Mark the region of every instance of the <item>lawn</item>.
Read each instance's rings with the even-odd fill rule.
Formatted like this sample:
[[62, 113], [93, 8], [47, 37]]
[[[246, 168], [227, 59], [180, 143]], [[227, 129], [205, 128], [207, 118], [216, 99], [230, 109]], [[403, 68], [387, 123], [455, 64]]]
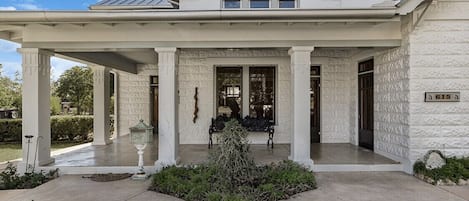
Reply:
[[[0, 162], [3, 162], [16, 159], [22, 157], [22, 155], [21, 144], [0, 144]], [[81, 144], [79, 143], [68, 142], [66, 143], [53, 143], [51, 146], [52, 151], [69, 147]], [[33, 151], [35, 150], [31, 150], [29, 151]]]

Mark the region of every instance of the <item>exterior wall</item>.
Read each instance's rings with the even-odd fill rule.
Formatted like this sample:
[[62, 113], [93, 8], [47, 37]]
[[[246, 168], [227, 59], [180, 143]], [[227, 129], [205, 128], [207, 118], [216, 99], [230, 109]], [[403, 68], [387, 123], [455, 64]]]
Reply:
[[[290, 60], [286, 50], [236, 50], [232, 51], [228, 50], [200, 49], [181, 49], [179, 56], [179, 93], [180, 97], [179, 120], [180, 144], [203, 144], [208, 143], [208, 130], [211, 120], [215, 116], [214, 79], [214, 65], [268, 64], [277, 65], [277, 91], [276, 118], [277, 122], [275, 137], [275, 143], [289, 143], [291, 126], [290, 121]], [[195, 124], [192, 122], [194, 110], [194, 97], [195, 87], [199, 87], [199, 107], [198, 119]], [[249, 136], [252, 143], [257, 144], [261, 144], [266, 143], [267, 137], [265, 133], [251, 133]]]
[[[181, 49], [179, 56], [179, 93], [180, 97], [179, 120], [180, 144], [205, 144], [208, 140], [208, 129], [211, 118], [215, 116], [214, 95], [214, 65], [267, 64], [277, 65], [277, 101], [276, 108], [277, 123], [275, 137], [275, 143], [290, 143], [291, 128], [290, 115], [290, 59], [286, 50], [237, 50], [233, 51], [208, 49]], [[321, 66], [322, 73], [321, 77], [322, 87], [321, 92], [322, 102], [321, 106], [322, 122], [322, 143], [350, 143], [352, 128], [351, 122], [355, 114], [350, 105], [354, 103], [350, 72], [352, 63], [349, 57], [354, 49], [317, 49], [312, 54], [312, 64]], [[194, 97], [195, 87], [199, 87], [199, 117], [195, 125], [192, 121], [194, 109]], [[253, 144], [261, 144], [266, 143], [266, 135], [262, 133], [252, 133], [249, 138]]]
[[353, 134], [353, 119], [355, 112], [353, 110], [354, 96], [357, 94], [354, 94], [353, 74], [351, 73], [354, 69], [352, 61], [350, 57], [354, 50], [352, 49], [345, 50], [335, 49], [320, 49], [312, 52], [312, 65], [321, 64], [321, 70], [321, 143], [351, 143], [351, 134]]
[[386, 156], [404, 163], [408, 163], [407, 160], [409, 152], [409, 107], [408, 103], [409, 97], [409, 65], [408, 44], [403, 44], [402, 47], [396, 48], [379, 53], [375, 57], [375, 63], [374, 80], [375, 84], [374, 88], [375, 98], [374, 108], [375, 152], [379, 153]]
[[[410, 105], [410, 117], [409, 121], [410, 127], [410, 149], [409, 158], [413, 161], [422, 157], [428, 150], [438, 149], [451, 156], [469, 156], [469, 38], [469, 1], [439, 1], [430, 7], [424, 19], [419, 26], [415, 28], [410, 37], [410, 95], [409, 99]], [[424, 92], [451, 92], [461, 92], [461, 102], [453, 103], [424, 103]]]
[[149, 65], [138, 65], [138, 73], [137, 75], [119, 71], [119, 82], [118, 93], [119, 95], [118, 108], [120, 116], [118, 119], [119, 128], [119, 132], [118, 132], [120, 136], [129, 134], [129, 128], [135, 126], [141, 118], [147, 123], [151, 122], [150, 121], [151, 110], [150, 105], [150, 76], [157, 75], [158, 69], [156, 65], [147, 64]]
[[[208, 128], [210, 124], [211, 118], [215, 116], [214, 79], [214, 65], [255, 65], [263, 64], [276, 65], [277, 79], [276, 110], [276, 117], [277, 123], [275, 137], [275, 143], [290, 143], [291, 128], [290, 101], [290, 58], [286, 50], [265, 49], [261, 50], [237, 50], [193, 49], [182, 49], [179, 53], [178, 80], [179, 98], [179, 132], [181, 144], [204, 144], [208, 142]], [[356, 87], [356, 74], [352, 73], [356, 67], [350, 56], [357, 50], [353, 49], [322, 49], [318, 48], [311, 54], [312, 65], [321, 65], [321, 143], [351, 143], [356, 137]], [[150, 92], [149, 77], [157, 74], [157, 66], [153, 64], [139, 65], [137, 75], [119, 72], [119, 86], [118, 90], [119, 96], [118, 107], [120, 116], [118, 120], [119, 124], [119, 135], [125, 135], [129, 133], [128, 129], [136, 124], [140, 118], [150, 122]], [[255, 144], [266, 144], [266, 135], [262, 133], [250, 133], [250, 141]], [[194, 97], [195, 87], [199, 88], [198, 105], [199, 111], [196, 123], [192, 123], [195, 104]]]

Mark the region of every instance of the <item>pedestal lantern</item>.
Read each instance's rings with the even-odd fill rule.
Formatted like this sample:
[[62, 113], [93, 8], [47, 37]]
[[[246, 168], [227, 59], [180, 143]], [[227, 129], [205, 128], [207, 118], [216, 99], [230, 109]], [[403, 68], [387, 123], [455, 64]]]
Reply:
[[131, 143], [137, 148], [138, 152], [137, 152], [139, 157], [138, 166], [138, 172], [131, 178], [138, 180], [140, 180], [148, 178], [148, 175], [145, 173], [144, 168], [144, 162], [143, 158], [144, 150], [148, 144], [152, 143], [153, 139], [153, 127], [145, 124], [143, 120], [139, 120], [141, 121], [135, 126], [130, 128], [130, 131]]

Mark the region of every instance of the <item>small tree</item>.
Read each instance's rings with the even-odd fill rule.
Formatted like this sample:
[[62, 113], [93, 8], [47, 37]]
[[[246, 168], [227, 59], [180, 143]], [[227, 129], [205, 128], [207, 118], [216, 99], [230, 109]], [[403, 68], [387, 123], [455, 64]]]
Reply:
[[72, 101], [77, 108], [77, 114], [82, 114], [82, 108], [92, 108], [92, 101], [93, 79], [93, 74], [91, 69], [87, 67], [82, 67], [76, 66], [67, 70], [61, 75], [57, 81], [58, 85], [56, 89], [56, 95], [60, 97], [63, 100], [68, 100]]

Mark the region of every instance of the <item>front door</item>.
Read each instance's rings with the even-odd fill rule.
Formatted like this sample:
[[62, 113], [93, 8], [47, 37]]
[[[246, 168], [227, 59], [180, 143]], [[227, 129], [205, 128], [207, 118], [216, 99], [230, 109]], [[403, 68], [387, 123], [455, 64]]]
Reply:
[[373, 60], [369, 60], [359, 63], [358, 89], [359, 97], [359, 112], [358, 116], [359, 128], [359, 146], [372, 150], [374, 149], [374, 136], [373, 132], [374, 124], [374, 120], [373, 116], [374, 110], [374, 97], [373, 86], [374, 81], [373, 72], [374, 64]]
[[311, 143], [320, 143], [320, 67], [318, 66], [312, 66], [311, 68], [310, 81], [310, 123], [311, 129], [310, 127], [311, 137]]

